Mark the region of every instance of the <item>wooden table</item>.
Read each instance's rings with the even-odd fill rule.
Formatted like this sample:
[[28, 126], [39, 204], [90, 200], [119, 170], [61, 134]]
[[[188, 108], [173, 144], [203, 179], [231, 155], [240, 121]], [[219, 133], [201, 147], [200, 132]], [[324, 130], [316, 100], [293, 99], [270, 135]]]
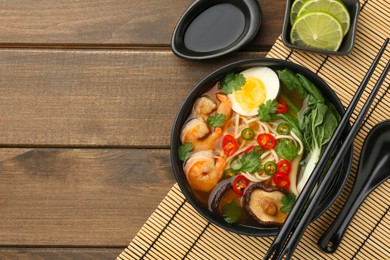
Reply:
[[281, 32], [285, 1], [261, 0], [263, 24], [255, 40], [243, 50], [219, 59], [208, 61], [191, 61], [178, 58], [170, 50], [170, 40], [174, 26], [191, 1], [161, 0], [136, 1], [132, 0], [116, 0], [61, 1], [57, 0], [17, 1], [0, 0], [0, 113], [0, 259], [34, 258], [53, 259], [114, 259], [129, 243], [175, 182], [169, 159], [169, 145], [171, 128], [179, 106], [196, 83], [216, 68], [229, 62], [251, 57], [264, 57]]

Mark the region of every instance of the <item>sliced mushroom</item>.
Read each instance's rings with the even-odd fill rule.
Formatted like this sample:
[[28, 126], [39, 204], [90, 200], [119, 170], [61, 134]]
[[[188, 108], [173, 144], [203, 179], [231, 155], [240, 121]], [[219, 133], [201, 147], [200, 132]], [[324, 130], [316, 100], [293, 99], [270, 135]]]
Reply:
[[288, 195], [288, 191], [280, 188], [267, 186], [261, 183], [257, 183], [250, 186], [247, 190], [244, 196], [244, 208], [247, 213], [250, 216], [261, 225], [266, 226], [274, 227], [281, 226], [284, 222], [287, 216], [287, 214], [280, 211], [282, 200], [284, 196]]
[[210, 195], [209, 200], [209, 208], [211, 211], [219, 216], [223, 216], [222, 208], [221, 206], [221, 202], [226, 192], [233, 189], [232, 188], [231, 179], [226, 179], [217, 184], [217, 186], [215, 187]]

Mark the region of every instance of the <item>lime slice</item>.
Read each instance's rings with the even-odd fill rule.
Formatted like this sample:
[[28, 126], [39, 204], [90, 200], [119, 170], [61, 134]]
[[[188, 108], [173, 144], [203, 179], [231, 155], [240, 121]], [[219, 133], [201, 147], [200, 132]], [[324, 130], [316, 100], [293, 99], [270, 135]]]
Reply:
[[343, 31], [340, 22], [333, 16], [325, 12], [317, 11], [315, 12], [309, 12], [298, 17], [292, 27], [290, 36], [291, 38], [291, 42], [299, 46], [325, 50], [336, 51], [338, 50], [342, 42], [343, 38]]
[[290, 22], [292, 26], [298, 15], [298, 13], [302, 5], [308, 1], [309, 0], [295, 0], [292, 5], [290, 11]]
[[347, 33], [349, 29], [350, 25], [350, 16], [348, 11], [344, 3], [338, 0], [312, 0], [304, 3], [299, 10], [298, 14], [297, 15], [298, 17], [310, 11], [322, 11], [327, 12], [337, 18], [339, 22], [340, 22], [343, 29], [343, 35], [344, 37]]

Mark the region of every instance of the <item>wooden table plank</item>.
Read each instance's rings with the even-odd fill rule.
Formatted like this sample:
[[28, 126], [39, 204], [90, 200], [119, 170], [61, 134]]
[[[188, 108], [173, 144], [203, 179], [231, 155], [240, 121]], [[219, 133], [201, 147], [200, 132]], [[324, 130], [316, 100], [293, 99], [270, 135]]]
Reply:
[[2, 260], [29, 259], [52, 259], [73, 260], [77, 259], [90, 260], [100, 260], [115, 259], [117, 255], [119, 255], [123, 249], [117, 248], [112, 249], [110, 248], [46, 248], [0, 248], [0, 256]]
[[[71, 0], [65, 1], [51, 0], [29, 1], [16, 1], [0, 0], [0, 8], [1, 12], [0, 21], [0, 45], [6, 46], [13, 45], [40, 45], [47, 46], [54, 45], [79, 46], [83, 45], [100, 46], [169, 46], [173, 30], [181, 15], [193, 0], [180, 1], [174, 0], [154, 0], [142, 1], [120, 0], [97, 0], [81, 1]], [[284, 10], [286, 1], [262, 0], [261, 4], [263, 16], [263, 23], [259, 33], [252, 46], [257, 48], [261, 46], [267, 48], [272, 45], [281, 32]]]
[[18, 246], [91, 247], [126, 247], [150, 215], [162, 200], [175, 182], [171, 168], [168, 150], [138, 149], [11, 149], [1, 148], [0, 156], [0, 247]]
[[246, 58], [265, 57], [265, 52], [236, 53], [227, 57], [211, 61], [189, 61], [178, 58], [168, 51], [88, 50], [4, 49], [0, 49], [0, 113], [0, 144], [9, 147], [48, 147], [94, 147], [98, 146], [125, 147], [168, 147], [172, 124], [180, 105], [193, 87], [204, 77], [215, 69], [230, 62]]

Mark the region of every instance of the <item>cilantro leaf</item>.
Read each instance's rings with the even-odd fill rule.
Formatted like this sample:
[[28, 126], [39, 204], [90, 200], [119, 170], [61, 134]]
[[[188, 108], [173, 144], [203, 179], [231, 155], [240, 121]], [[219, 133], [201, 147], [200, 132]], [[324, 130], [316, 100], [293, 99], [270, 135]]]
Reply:
[[231, 94], [235, 89], [235, 91], [240, 90], [245, 83], [246, 81], [245, 77], [241, 74], [229, 73], [220, 81], [218, 87], [221, 91], [222, 92], [226, 94]]
[[288, 195], [283, 197], [282, 200], [282, 204], [280, 210], [281, 212], [288, 213], [290, 212], [296, 201], [296, 197], [295, 194], [291, 193]]
[[224, 114], [220, 113], [215, 113], [217, 114], [208, 117], [207, 120], [207, 124], [211, 127], [218, 127], [222, 126], [226, 119], [226, 116]]
[[292, 160], [298, 155], [298, 148], [292, 141], [285, 139], [280, 139], [276, 146], [276, 152], [278, 156], [291, 161]]
[[260, 160], [260, 153], [259, 155], [256, 151], [252, 150], [252, 151], [244, 155], [241, 159], [242, 167], [241, 165], [240, 171], [242, 172], [246, 172], [253, 173], [259, 171], [261, 167]]
[[264, 103], [259, 106], [258, 113], [260, 121], [264, 122], [268, 122], [271, 121], [273, 115], [276, 114], [277, 107], [276, 107], [278, 103], [276, 100], [272, 99], [273, 100], [268, 100]]
[[227, 222], [231, 224], [236, 223], [241, 215], [242, 213], [242, 207], [239, 206], [234, 199], [230, 202], [230, 203], [225, 205], [223, 208], [223, 215], [226, 221]]
[[179, 154], [179, 159], [182, 161], [186, 161], [191, 155], [191, 154], [193, 147], [192, 143], [186, 143], [184, 144], [179, 146], [178, 152]]

